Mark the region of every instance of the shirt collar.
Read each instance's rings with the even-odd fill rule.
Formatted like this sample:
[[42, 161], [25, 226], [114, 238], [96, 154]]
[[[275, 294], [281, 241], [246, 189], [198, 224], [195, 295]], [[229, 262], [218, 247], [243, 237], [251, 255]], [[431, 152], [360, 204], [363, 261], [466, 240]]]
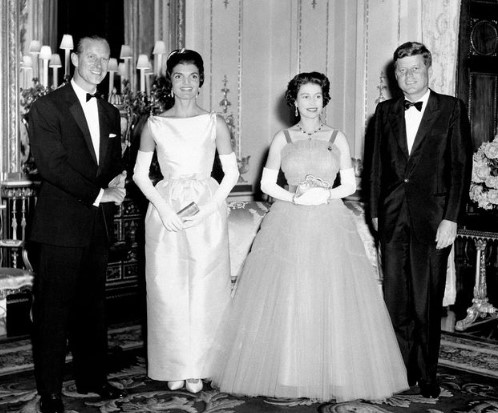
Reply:
[[[86, 91], [78, 85], [77, 84], [74, 80], [75, 79], [71, 79], [71, 85], [76, 94], [78, 98], [78, 99], [82, 105], [86, 103], [87, 103], [86, 96], [87, 93], [91, 93]], [[95, 91], [92, 92], [95, 93]]]
[[[430, 93], [430, 89], [428, 89], [424, 95], [415, 102], [423, 102], [424, 108], [429, 98]], [[411, 100], [405, 97], [405, 100], [412, 102]], [[414, 101], [413, 103], [415, 103]]]

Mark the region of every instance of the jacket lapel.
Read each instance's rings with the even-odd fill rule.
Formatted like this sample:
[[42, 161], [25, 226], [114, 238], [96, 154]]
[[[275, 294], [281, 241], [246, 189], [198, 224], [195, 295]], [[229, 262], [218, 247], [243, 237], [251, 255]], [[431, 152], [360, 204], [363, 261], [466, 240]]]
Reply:
[[434, 92], [431, 91], [428, 101], [427, 106], [422, 118], [416, 135], [414, 141], [412, 148], [412, 156], [416, 153], [426, 137], [428, 132], [432, 129], [434, 123], [439, 115], [440, 111], [437, 98]]
[[404, 116], [404, 108], [403, 104], [404, 98], [402, 98], [397, 100], [392, 107], [392, 111], [389, 116], [393, 135], [395, 137], [402, 152], [407, 159], [409, 156], [406, 135], [406, 126]]
[[109, 126], [107, 126], [112, 124], [109, 118], [109, 113], [106, 109], [101, 99], [98, 99], [99, 124], [100, 130], [100, 143], [99, 164], [101, 165], [105, 162], [105, 158], [107, 150], [109, 139]]
[[409, 169], [408, 174], [412, 171], [419, 162], [423, 143], [427, 137], [428, 133], [433, 127], [434, 123], [438, 118], [440, 111], [437, 96], [433, 91], [431, 91], [427, 105], [422, 118], [413, 144], [408, 167]]
[[88, 126], [82, 107], [71, 85], [69, 84], [65, 87], [69, 88], [68, 92], [68, 96], [69, 110], [80, 129], [83, 135], [83, 136], [93, 160], [97, 165], [97, 159], [95, 151], [93, 145], [90, 132]]

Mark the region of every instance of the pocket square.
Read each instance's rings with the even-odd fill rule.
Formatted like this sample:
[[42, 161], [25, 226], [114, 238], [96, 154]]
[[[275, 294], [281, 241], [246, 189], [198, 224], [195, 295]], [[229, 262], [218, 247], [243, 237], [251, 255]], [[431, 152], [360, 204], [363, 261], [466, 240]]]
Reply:
[[109, 136], [109, 138], [115, 138], [117, 135], [113, 133], [110, 133]]

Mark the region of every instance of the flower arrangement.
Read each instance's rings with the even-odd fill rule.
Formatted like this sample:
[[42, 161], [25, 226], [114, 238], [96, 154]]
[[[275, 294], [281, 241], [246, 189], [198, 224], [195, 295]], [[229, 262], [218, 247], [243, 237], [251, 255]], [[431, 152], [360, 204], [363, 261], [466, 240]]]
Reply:
[[478, 150], [473, 156], [473, 166], [470, 190], [469, 192], [471, 200], [477, 203], [478, 207], [487, 210], [498, 209], [498, 133], [492, 141], [482, 143]]

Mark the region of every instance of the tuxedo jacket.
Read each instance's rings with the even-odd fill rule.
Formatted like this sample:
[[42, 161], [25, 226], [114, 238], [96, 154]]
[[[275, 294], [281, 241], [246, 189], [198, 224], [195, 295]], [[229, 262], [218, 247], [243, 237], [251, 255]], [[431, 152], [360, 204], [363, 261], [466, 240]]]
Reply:
[[459, 216], [465, 207], [470, 181], [472, 154], [472, 146], [469, 123], [465, 107], [462, 101], [456, 98], [431, 91], [410, 155], [408, 151], [404, 113], [404, 98], [392, 99], [378, 104], [373, 120], [371, 148], [369, 200], [371, 216], [379, 220], [379, 235], [382, 242], [390, 241], [396, 228], [397, 218], [405, 202], [408, 212], [411, 231], [419, 241], [426, 243], [434, 243], [438, 226], [443, 219], [457, 222]]
[[71, 85], [67, 84], [34, 102], [29, 112], [29, 135], [31, 148], [37, 168], [41, 178], [41, 186], [39, 191], [29, 235], [31, 241], [60, 246], [75, 247], [82, 247], [90, 245], [95, 219], [104, 219], [109, 240], [111, 239], [113, 230], [112, 221], [116, 206], [112, 203], [104, 203], [97, 207], [93, 205], [102, 187], [107, 188], [110, 181], [122, 171], [121, 150], [120, 114], [116, 107], [101, 99], [97, 99], [100, 130], [100, 151], [98, 164], [87, 122], [81, 105]]

